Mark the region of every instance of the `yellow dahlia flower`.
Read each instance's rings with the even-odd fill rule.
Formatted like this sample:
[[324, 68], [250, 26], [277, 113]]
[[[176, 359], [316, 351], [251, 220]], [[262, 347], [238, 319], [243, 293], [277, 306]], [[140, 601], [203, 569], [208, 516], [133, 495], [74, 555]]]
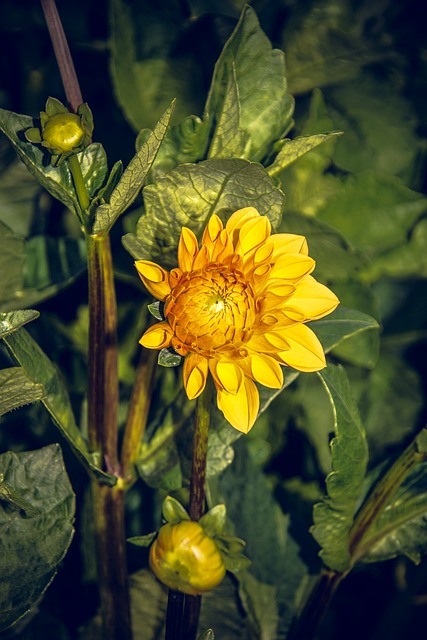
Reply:
[[218, 216], [212, 215], [204, 232], [200, 248], [195, 233], [183, 226], [178, 248], [178, 267], [168, 271], [152, 261], [139, 260], [135, 264], [142, 281], [149, 292], [164, 303], [164, 321], [155, 324], [145, 332], [140, 341], [143, 346], [153, 349], [173, 348], [179, 355], [184, 356], [183, 380], [188, 399], [195, 399], [203, 392], [209, 372], [216, 386], [218, 407], [233, 427], [246, 434], [253, 426], [259, 410], [259, 394], [255, 382], [278, 390], [283, 384], [282, 364], [301, 371], [318, 371], [326, 366], [324, 351], [317, 337], [305, 322], [323, 317], [333, 311], [339, 302], [335, 294], [311, 276], [315, 263], [309, 256], [306, 238], [292, 234], [272, 234], [269, 219], [259, 214], [255, 208], [249, 207], [234, 212], [224, 227]]

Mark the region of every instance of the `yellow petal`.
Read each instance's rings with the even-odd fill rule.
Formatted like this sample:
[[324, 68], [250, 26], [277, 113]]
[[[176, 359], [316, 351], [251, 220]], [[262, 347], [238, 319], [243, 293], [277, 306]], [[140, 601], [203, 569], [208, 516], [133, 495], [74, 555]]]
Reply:
[[221, 388], [217, 388], [217, 403], [218, 407], [223, 413], [225, 417], [232, 426], [241, 432], [246, 433], [251, 429], [257, 417], [259, 409], [259, 395], [258, 390], [254, 382], [248, 378], [244, 377], [241, 385], [238, 391], [235, 395], [229, 393]]
[[142, 346], [152, 349], [160, 349], [169, 347], [171, 344], [173, 335], [173, 331], [167, 322], [162, 322], [154, 325], [145, 332], [139, 341]]
[[184, 385], [187, 395], [190, 400], [197, 398], [203, 391], [205, 387], [208, 374], [208, 360], [196, 353], [191, 353], [185, 358], [183, 368], [183, 379]]
[[281, 388], [283, 384], [283, 373], [279, 363], [269, 356], [262, 354], [254, 354], [249, 357], [252, 375], [256, 382], [270, 388]]
[[282, 308], [285, 314], [290, 318], [299, 322], [318, 319], [332, 312], [338, 306], [339, 301], [335, 294], [326, 286], [318, 282], [312, 276], [308, 276], [297, 284], [295, 291]]
[[220, 218], [214, 213], [210, 218], [208, 223], [204, 231], [202, 239], [202, 244], [208, 246], [208, 247], [214, 243], [220, 234], [224, 227], [222, 222]]
[[199, 248], [197, 239], [193, 231], [188, 228], [184, 227], [182, 228], [178, 248], [178, 263], [181, 270], [185, 272], [191, 271], [193, 264], [194, 258], [197, 253]]
[[292, 254], [299, 253], [304, 255], [308, 255], [308, 245], [305, 237], [300, 235], [281, 233], [277, 234], [273, 234], [270, 238], [268, 242], [274, 245], [273, 259], [277, 260], [281, 255], [290, 253]]
[[233, 213], [228, 220], [226, 224], [226, 231], [233, 236], [235, 231], [240, 229], [247, 221], [253, 219], [261, 217], [257, 210], [253, 207], [247, 207], [239, 210]]
[[135, 263], [139, 275], [147, 290], [158, 299], [164, 301], [171, 291], [169, 280], [169, 273], [160, 266], [153, 262], [145, 260], [137, 260]]
[[209, 367], [217, 387], [221, 387], [229, 393], [235, 395], [238, 391], [242, 383], [243, 375], [242, 371], [236, 363], [228, 361], [220, 361], [211, 360]]
[[315, 266], [315, 261], [310, 257], [303, 254], [286, 254], [277, 259], [272, 269], [271, 278], [276, 278], [290, 280], [298, 280], [312, 272]]
[[322, 345], [312, 330], [303, 324], [296, 324], [287, 328], [283, 333], [290, 347], [287, 351], [280, 352], [277, 354], [281, 359], [283, 363], [295, 369], [306, 372], [313, 371], [318, 371], [326, 366], [326, 361]]
[[236, 252], [243, 256], [248, 254], [258, 247], [263, 244], [270, 235], [271, 231], [271, 224], [266, 216], [260, 216], [257, 218], [249, 220], [241, 227], [236, 248]]

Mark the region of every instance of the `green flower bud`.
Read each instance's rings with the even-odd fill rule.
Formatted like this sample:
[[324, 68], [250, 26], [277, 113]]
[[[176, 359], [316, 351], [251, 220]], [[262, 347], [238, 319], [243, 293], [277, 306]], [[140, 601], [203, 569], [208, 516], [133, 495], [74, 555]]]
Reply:
[[57, 155], [71, 151], [80, 145], [84, 137], [85, 132], [81, 124], [81, 120], [80, 116], [70, 113], [65, 114], [57, 114], [48, 119], [43, 131], [43, 145], [54, 152]]

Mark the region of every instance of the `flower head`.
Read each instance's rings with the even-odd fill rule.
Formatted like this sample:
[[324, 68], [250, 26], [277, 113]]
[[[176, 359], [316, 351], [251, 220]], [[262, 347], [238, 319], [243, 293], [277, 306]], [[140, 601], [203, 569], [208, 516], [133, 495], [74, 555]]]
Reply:
[[154, 349], [172, 348], [184, 358], [183, 379], [188, 399], [194, 399], [203, 392], [209, 372], [213, 378], [217, 392], [217, 405], [227, 419], [237, 430], [247, 433], [253, 425], [259, 411], [259, 395], [256, 382], [271, 388], [280, 388], [283, 384], [282, 364], [303, 371], [318, 371], [326, 365], [323, 348], [315, 335], [305, 322], [323, 317], [333, 311], [339, 302], [335, 294], [311, 276], [315, 263], [309, 256], [305, 237], [292, 234], [272, 234], [269, 219], [259, 214], [256, 209], [249, 207], [235, 212], [224, 226], [218, 216], [212, 215], [204, 232], [200, 248], [194, 233], [186, 227], [182, 229], [178, 250], [178, 267], [168, 271], [155, 263], [145, 260], [136, 261], [136, 268], [147, 290], [164, 303], [164, 320], [146, 330], [140, 341], [143, 346]]

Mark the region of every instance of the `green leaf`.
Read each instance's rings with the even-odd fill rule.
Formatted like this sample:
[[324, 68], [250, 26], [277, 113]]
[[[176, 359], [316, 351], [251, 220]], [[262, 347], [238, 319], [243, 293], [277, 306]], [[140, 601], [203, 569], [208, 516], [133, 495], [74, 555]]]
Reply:
[[321, 547], [320, 555], [327, 566], [338, 571], [345, 571], [350, 566], [349, 534], [362, 492], [362, 484], [365, 477], [368, 458], [368, 452], [364, 428], [360, 418], [357, 406], [353, 398], [347, 376], [343, 367], [330, 365], [318, 374], [322, 381], [328, 394], [334, 413], [334, 424], [335, 436], [331, 443], [332, 471], [326, 478], [327, 496], [314, 506], [313, 514], [314, 524], [311, 530], [312, 534]]
[[17, 330], [29, 322], [33, 321], [39, 317], [39, 312], [34, 310], [29, 309], [27, 310], [22, 310], [5, 313], [0, 313], [0, 338], [3, 338], [9, 334]]
[[86, 244], [82, 238], [52, 237], [41, 235], [30, 238], [26, 243], [25, 248], [24, 279], [24, 297], [32, 292], [27, 290], [36, 290], [42, 296], [47, 288], [57, 291], [59, 287], [71, 282], [86, 269]]
[[35, 384], [41, 384], [46, 392], [42, 401], [56, 425], [81, 461], [87, 466], [104, 482], [111, 485], [115, 484], [117, 478], [100, 470], [94, 462], [86, 441], [82, 436], [76, 424], [69, 396], [62, 379], [57, 369], [25, 329], [21, 328], [3, 337], [3, 339], [15, 358]]
[[[16, 496], [16, 501], [2, 498], [2, 486], [0, 482], [0, 630], [3, 630], [21, 618], [37, 601], [45, 591], [55, 576], [59, 564], [64, 557], [73, 537], [73, 520], [75, 508], [74, 495], [65, 470], [59, 445], [51, 445], [35, 451], [16, 453], [8, 452], [0, 455], [0, 469], [6, 489]], [[16, 502], [22, 502], [29, 506], [28, 510], [19, 507]]]
[[44, 390], [42, 384], [36, 384], [27, 374], [24, 369], [17, 367], [12, 367], [6, 369], [0, 370], [0, 416], [14, 409], [37, 401], [42, 399], [44, 395]]
[[[261, 470], [253, 461], [248, 453], [245, 439], [240, 439], [235, 447], [236, 455], [234, 462], [219, 478], [219, 497], [227, 506], [227, 514], [234, 533], [246, 542], [245, 554], [252, 562], [250, 570], [235, 574], [239, 584], [239, 592], [245, 610], [251, 621], [255, 637], [260, 638], [273, 638], [282, 637], [286, 615], [292, 618], [296, 611], [296, 593], [305, 575], [300, 562], [296, 573], [289, 566], [298, 561], [298, 547], [290, 544], [288, 529], [288, 520], [280, 510], [273, 497], [271, 488]], [[269, 597], [270, 601], [268, 607], [266, 601]], [[260, 607], [260, 600], [265, 604]], [[288, 549], [292, 551], [288, 557]]]
[[137, 3], [129, 3], [122, 0], [115, 0], [111, 3], [110, 24], [110, 69], [116, 98], [130, 124], [137, 131], [146, 127], [153, 128], [158, 117], [174, 97], [178, 98], [175, 116], [178, 121], [194, 111], [198, 106], [194, 99], [199, 93], [199, 76], [195, 70], [195, 62], [200, 64], [200, 57], [196, 58], [198, 52], [193, 50], [190, 29], [192, 25], [185, 9], [174, 5], [172, 9], [162, 4], [154, 5], [150, 0], [142, 0]]
[[2, 276], [0, 279], [0, 301], [4, 309], [6, 304], [11, 300], [18, 302], [22, 296], [22, 275], [24, 259], [24, 240], [13, 232], [10, 228], [0, 221], [0, 268]]
[[247, 136], [242, 128], [240, 128], [240, 119], [241, 113], [235, 66], [234, 61], [232, 64], [230, 75], [224, 96], [224, 100], [219, 113], [217, 115], [217, 124], [212, 139], [209, 150], [209, 158], [244, 157], [245, 144], [247, 140]]
[[[34, 202], [40, 189], [38, 183], [22, 163], [13, 152], [13, 162], [7, 161], [5, 167], [1, 162], [0, 175], [0, 220], [19, 236], [25, 237], [29, 235], [32, 223], [35, 216], [34, 207]], [[10, 146], [6, 139], [2, 137], [0, 141], [0, 159], [3, 154], [10, 150]], [[1, 267], [0, 272], [4, 272]]]
[[354, 246], [374, 256], [407, 242], [407, 234], [419, 216], [427, 210], [427, 200], [424, 196], [405, 187], [398, 178], [368, 172], [364, 172], [357, 175], [349, 176], [342, 182], [342, 187], [334, 196], [330, 198], [318, 214], [321, 219], [334, 226], [347, 237]]
[[224, 504], [218, 504], [213, 507], [206, 513], [202, 517], [199, 522], [204, 529], [208, 536], [215, 537], [219, 535], [223, 532], [226, 522], [227, 513], [226, 512], [226, 508]]
[[109, 199], [109, 203], [100, 205], [96, 211], [92, 232], [94, 234], [107, 233], [119, 216], [130, 206], [137, 196], [142, 187], [164, 137], [174, 108], [174, 102], [172, 102], [155, 127], [152, 133], [133, 158], [124, 171], [117, 185], [112, 192]]
[[[293, 100], [288, 93], [283, 52], [272, 48], [270, 41], [261, 29], [255, 11], [247, 5], [241, 15], [238, 25], [225, 46], [216, 65], [211, 87], [205, 109], [205, 115], [218, 117], [221, 131], [213, 135], [214, 142], [218, 135], [223, 138], [228, 126], [224, 119], [227, 112], [232, 109], [234, 122], [239, 114], [239, 128], [243, 133], [238, 133], [238, 147], [242, 142], [241, 136], [244, 135], [246, 142], [242, 157], [255, 162], [266, 156], [272, 144], [286, 133], [292, 127]], [[227, 135], [230, 139], [229, 157], [236, 147], [236, 140], [230, 130]], [[234, 91], [239, 100], [240, 114], [231, 105]], [[222, 151], [222, 157], [225, 157], [226, 144]]]
[[136, 546], [143, 547], [149, 547], [157, 535], [157, 532], [153, 532], [144, 536], [135, 536], [127, 539], [127, 543], [128, 542]]
[[320, 340], [325, 351], [328, 352], [347, 338], [369, 330], [377, 330], [380, 328], [378, 322], [370, 316], [362, 312], [353, 309], [349, 309], [340, 305], [335, 311], [324, 318], [307, 324], [316, 334]]
[[363, 546], [368, 552], [362, 558], [362, 562], [375, 562], [388, 560], [404, 554], [417, 565], [427, 550], [427, 465], [424, 461], [414, 469], [387, 502], [383, 510], [370, 527], [366, 537], [363, 541]]
[[270, 176], [275, 176], [288, 166], [307, 153], [327, 141], [333, 140], [342, 135], [342, 131], [338, 131], [325, 134], [320, 134], [298, 137], [294, 139], [285, 139], [273, 163], [266, 168]]
[[414, 109], [408, 101], [396, 91], [395, 83], [380, 80], [377, 75], [360, 74], [354, 81], [343, 84], [328, 91], [327, 96], [330, 106], [330, 113], [336, 127], [345, 130], [345, 136], [337, 142], [334, 155], [334, 163], [342, 170], [355, 173], [369, 169], [391, 175], [399, 174], [411, 167], [419, 151], [419, 141], [416, 134], [417, 121]]
[[135, 234], [128, 234], [122, 239], [126, 248], [136, 259], [148, 259], [159, 262], [166, 267], [176, 266], [177, 257], [177, 246], [182, 226], [190, 227], [196, 234], [200, 234], [210, 216], [215, 213], [223, 219], [227, 219], [229, 215], [240, 208], [251, 206], [255, 206], [261, 215], [267, 215], [274, 227], [278, 224], [284, 204], [284, 194], [274, 186], [272, 180], [260, 165], [237, 159], [203, 161], [196, 165], [183, 165], [173, 170], [166, 175], [157, 179], [155, 184], [146, 186], [143, 193], [147, 215], [140, 217]]

